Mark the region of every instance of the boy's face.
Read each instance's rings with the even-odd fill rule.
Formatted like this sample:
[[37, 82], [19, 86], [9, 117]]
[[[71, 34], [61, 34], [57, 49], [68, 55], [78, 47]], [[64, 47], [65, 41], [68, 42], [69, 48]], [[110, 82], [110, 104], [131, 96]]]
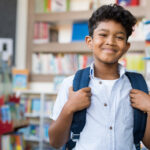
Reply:
[[112, 20], [108, 20], [110, 21], [103, 21], [99, 23], [97, 27], [94, 31], [93, 34], [93, 38], [89, 36], [86, 37], [86, 42], [89, 47], [89, 48], [93, 50], [94, 60], [95, 58], [95, 63], [98, 62], [100, 62], [106, 64], [111, 64], [118, 63], [119, 58], [129, 49], [130, 45], [127, 41], [126, 36], [126, 32], [124, 28], [121, 24], [116, 22]]

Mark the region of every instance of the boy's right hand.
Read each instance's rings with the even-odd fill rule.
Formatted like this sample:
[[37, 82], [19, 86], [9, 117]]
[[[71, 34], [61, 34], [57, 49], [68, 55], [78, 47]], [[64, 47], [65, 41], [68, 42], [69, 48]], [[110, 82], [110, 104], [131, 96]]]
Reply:
[[74, 92], [72, 87], [70, 87], [69, 90], [68, 100], [66, 104], [68, 106], [69, 110], [71, 110], [72, 113], [82, 110], [90, 106], [91, 102], [91, 94], [92, 96], [91, 92], [91, 88], [89, 87], [83, 88], [75, 92]]

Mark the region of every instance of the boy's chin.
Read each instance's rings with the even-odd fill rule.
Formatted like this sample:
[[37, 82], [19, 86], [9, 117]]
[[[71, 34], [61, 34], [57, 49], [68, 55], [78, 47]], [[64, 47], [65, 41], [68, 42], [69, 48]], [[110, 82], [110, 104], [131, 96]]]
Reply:
[[112, 60], [102, 60], [100, 61], [104, 64], [114, 65], [112, 64], [118, 64], [118, 63], [117, 59], [116, 61]]
[[104, 62], [104, 64], [111, 65], [118, 64], [118, 62]]

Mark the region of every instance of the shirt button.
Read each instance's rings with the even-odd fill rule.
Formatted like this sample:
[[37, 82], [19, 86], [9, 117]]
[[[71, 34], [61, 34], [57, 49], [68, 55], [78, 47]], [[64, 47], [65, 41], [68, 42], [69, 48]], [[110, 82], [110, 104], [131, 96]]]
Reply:
[[99, 81], [99, 84], [102, 84], [102, 81]]
[[107, 105], [107, 103], [104, 103], [105, 108]]
[[109, 129], [112, 130], [112, 126], [110, 126]]

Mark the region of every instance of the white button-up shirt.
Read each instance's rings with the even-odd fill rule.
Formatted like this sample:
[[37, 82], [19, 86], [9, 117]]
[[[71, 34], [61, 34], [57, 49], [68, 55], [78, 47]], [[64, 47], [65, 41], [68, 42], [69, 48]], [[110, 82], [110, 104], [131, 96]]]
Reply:
[[[91, 79], [89, 85], [92, 94], [91, 99], [91, 105], [87, 108], [86, 121], [85, 126], [83, 130], [80, 134], [80, 138], [77, 142], [74, 150], [135, 150], [133, 139], [133, 108], [131, 107], [129, 93], [132, 88], [130, 82], [125, 74], [125, 68], [119, 64], [118, 69], [121, 77], [116, 80], [102, 80], [99, 78], [94, 77], [94, 68], [92, 63], [90, 70], [90, 75]], [[74, 75], [65, 79], [62, 84], [57, 97], [53, 112], [52, 119], [55, 120], [57, 119], [62, 109], [68, 98], [68, 87], [72, 86]]]

